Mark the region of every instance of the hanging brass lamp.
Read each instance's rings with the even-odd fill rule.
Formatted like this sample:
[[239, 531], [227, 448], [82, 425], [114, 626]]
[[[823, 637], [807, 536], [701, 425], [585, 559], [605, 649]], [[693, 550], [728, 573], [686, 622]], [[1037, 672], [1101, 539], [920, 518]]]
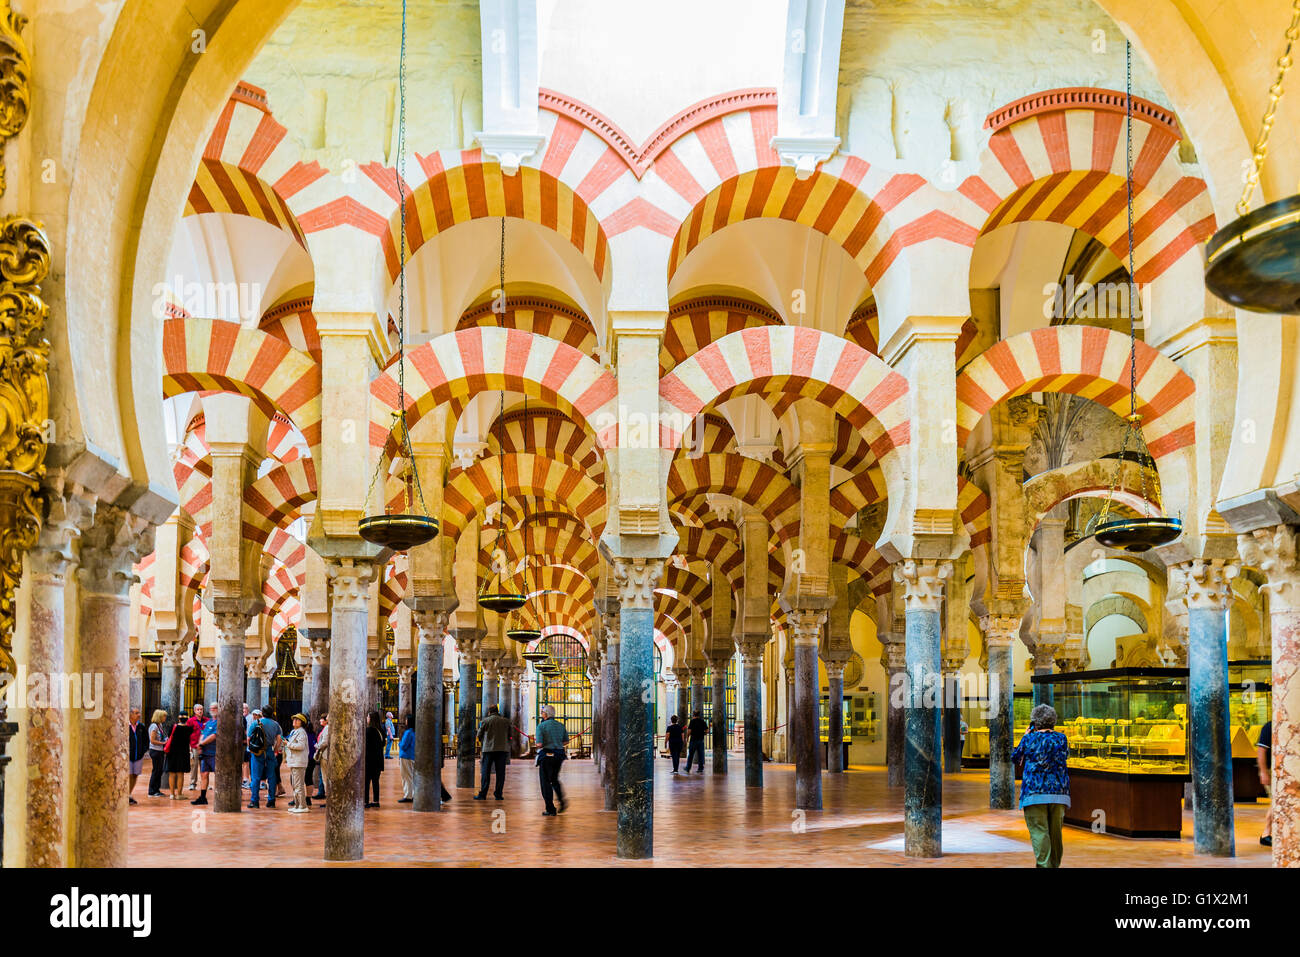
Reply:
[[1247, 176], [1243, 194], [1236, 207], [1238, 218], [1215, 233], [1208, 243], [1205, 276], [1207, 288], [1218, 297], [1235, 306], [1258, 312], [1292, 314], [1300, 312], [1300, 195], [1293, 195], [1250, 211], [1250, 200], [1257, 185], [1266, 156], [1277, 107], [1283, 93], [1284, 79], [1292, 64], [1292, 47], [1300, 33], [1300, 0], [1294, 0], [1291, 22], [1285, 34], [1285, 48], [1279, 60], [1277, 78], [1269, 90], [1269, 99], [1252, 156], [1252, 167]]
[[535, 667], [539, 664], [547, 661], [550, 657], [548, 653], [540, 649], [525, 650], [521, 656], [526, 660], [533, 663]]
[[[358, 524], [358, 534], [366, 541], [400, 552], [430, 542], [438, 533], [438, 520], [429, 515], [423, 496], [409, 433], [404, 382], [405, 313], [406, 301], [406, 223], [405, 136], [406, 7], [403, 3], [401, 51], [399, 58], [399, 96], [400, 108], [396, 149], [397, 161], [395, 173], [401, 219], [399, 264], [398, 341], [396, 361], [399, 389], [395, 428], [401, 440], [401, 454], [405, 457], [409, 471], [404, 478], [403, 510], [389, 513], [387, 502], [382, 502], [382, 511], [363, 517]], [[378, 481], [384, 458], [382, 454], [367, 494], [368, 503], [378, 483], [382, 498], [384, 484]]]
[[1178, 519], [1159, 515], [1130, 518], [1111, 518], [1110, 513], [1121, 481], [1124, 463], [1129, 457], [1130, 444], [1140, 467], [1142, 501], [1159, 501], [1159, 487], [1152, 488], [1149, 495], [1146, 483], [1146, 463], [1152, 461], [1141, 431], [1141, 417], [1137, 410], [1136, 377], [1136, 311], [1141, 307], [1135, 278], [1133, 190], [1131, 45], [1126, 43], [1126, 169], [1128, 260], [1129, 280], [1132, 285], [1129, 300], [1130, 344], [1130, 410], [1126, 418], [1126, 429], [1109, 491], [1092, 532], [1099, 544], [1133, 553], [1139, 553], [1173, 542], [1182, 534], [1182, 522]]

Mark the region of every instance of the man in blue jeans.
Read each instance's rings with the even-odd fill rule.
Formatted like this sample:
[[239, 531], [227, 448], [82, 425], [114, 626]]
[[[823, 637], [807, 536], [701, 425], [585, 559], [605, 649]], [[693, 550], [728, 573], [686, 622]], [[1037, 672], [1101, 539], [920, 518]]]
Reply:
[[[276, 751], [282, 733], [277, 721], [264, 717], [260, 709], [252, 711], [253, 721], [249, 728], [250, 750], [251, 754], [250, 797], [249, 808], [258, 808], [261, 785], [264, 780], [267, 785], [267, 808], [275, 807], [277, 784], [277, 760]], [[253, 749], [254, 728], [260, 728], [264, 740], [260, 748]]]
[[690, 773], [692, 761], [697, 760], [699, 772], [703, 774], [705, 742], [708, 731], [708, 724], [702, 719], [702, 712], [697, 710], [687, 726], [689, 735], [686, 765], [686, 773]]
[[568, 739], [567, 729], [555, 717], [555, 709], [548, 704], [540, 710], [544, 720], [537, 726], [536, 741], [538, 749], [537, 761], [541, 791], [546, 807], [543, 816], [554, 816], [558, 813], [553, 799], [558, 798], [560, 812], [566, 809], [568, 804], [559, 781], [559, 775], [562, 764], [566, 757], [565, 746]]

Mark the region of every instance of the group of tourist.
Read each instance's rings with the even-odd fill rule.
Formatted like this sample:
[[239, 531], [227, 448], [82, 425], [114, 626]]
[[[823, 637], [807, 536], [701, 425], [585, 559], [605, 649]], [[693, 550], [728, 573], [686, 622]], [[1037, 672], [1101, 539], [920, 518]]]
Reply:
[[688, 724], [684, 726], [679, 723], [679, 716], [672, 715], [665, 736], [673, 766], [673, 774], [678, 773], [684, 740], [687, 747], [687, 753], [685, 773], [690, 773], [692, 763], [696, 762], [700, 773], [703, 773], [705, 745], [710, 725], [703, 719], [702, 712], [697, 710]]

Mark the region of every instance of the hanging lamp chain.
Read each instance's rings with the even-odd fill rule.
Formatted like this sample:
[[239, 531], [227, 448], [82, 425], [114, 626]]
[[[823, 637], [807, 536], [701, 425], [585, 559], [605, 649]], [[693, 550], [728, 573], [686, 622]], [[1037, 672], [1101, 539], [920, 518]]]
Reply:
[[1252, 165], [1247, 174], [1242, 196], [1235, 209], [1240, 217], [1250, 213], [1250, 201], [1258, 185], [1262, 167], [1267, 156], [1270, 138], [1278, 106], [1283, 94], [1285, 78], [1293, 63], [1292, 53], [1293, 45], [1300, 36], [1300, 0], [1293, 0], [1291, 22], [1285, 33], [1285, 44], [1283, 52], [1277, 62], [1278, 72], [1275, 81], [1269, 88], [1269, 98], [1257, 139], [1252, 152]]

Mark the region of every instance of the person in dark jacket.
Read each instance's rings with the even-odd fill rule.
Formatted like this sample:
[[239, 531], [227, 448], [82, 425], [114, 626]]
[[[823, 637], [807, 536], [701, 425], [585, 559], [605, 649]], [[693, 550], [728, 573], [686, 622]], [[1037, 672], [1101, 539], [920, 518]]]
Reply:
[[131, 707], [129, 716], [128, 731], [129, 780], [128, 795], [129, 804], [133, 805], [137, 803], [132, 794], [138, 778], [142, 772], [144, 758], [149, 748], [149, 741], [148, 732], [140, 717], [140, 709]]
[[[379, 807], [379, 785], [380, 775], [384, 769], [384, 757], [385, 735], [383, 730], [382, 719], [378, 712], [374, 712], [369, 715], [365, 741], [364, 769], [365, 773], [365, 808]], [[373, 789], [373, 801], [369, 800]]]
[[[546, 705], [541, 710], [542, 720], [536, 728], [537, 762], [541, 790], [546, 808], [542, 816], [555, 816], [567, 808], [568, 803], [559, 780], [560, 769], [565, 758], [568, 733], [563, 723], [556, 719], [554, 706]], [[558, 799], [558, 812], [555, 804]]]
[[704, 720], [700, 711], [696, 711], [687, 727], [689, 734], [686, 768], [686, 773], [690, 773], [692, 760], [697, 758], [699, 772], [703, 774], [705, 743], [709, 728], [708, 724]]
[[673, 715], [667, 728], [665, 737], [672, 761], [674, 774], [678, 773], [681, 755], [683, 750], [684, 730], [679, 721], [679, 716]]
[[184, 779], [190, 768], [190, 741], [193, 734], [193, 727], [186, 720], [178, 720], [172, 729], [165, 747], [166, 757], [166, 769], [169, 780], [169, 799], [180, 800], [184, 799]]
[[482, 756], [481, 763], [481, 787], [474, 800], [485, 800], [493, 768], [495, 768], [496, 780], [494, 795], [496, 800], [503, 800], [504, 777], [508, 754], [511, 728], [508, 720], [500, 715], [498, 705], [493, 705], [488, 708], [488, 713], [478, 730], [477, 736], [481, 743]]
[[1062, 834], [1065, 809], [1070, 806], [1069, 781], [1067, 768], [1068, 742], [1065, 734], [1054, 730], [1057, 719], [1056, 709], [1046, 704], [1038, 704], [1031, 712], [1029, 729], [1013, 752], [1013, 762], [1023, 762], [1021, 796], [1020, 803], [1030, 835], [1037, 866], [1055, 868], [1060, 866], [1063, 850]]

